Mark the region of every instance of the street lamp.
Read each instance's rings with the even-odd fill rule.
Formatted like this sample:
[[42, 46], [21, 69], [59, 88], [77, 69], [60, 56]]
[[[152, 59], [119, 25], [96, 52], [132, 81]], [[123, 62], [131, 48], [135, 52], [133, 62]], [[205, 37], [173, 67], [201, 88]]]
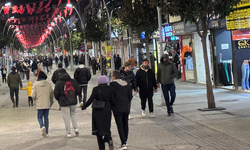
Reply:
[[[112, 48], [112, 40], [111, 33], [112, 35], [111, 27], [111, 23], [112, 15], [114, 10], [118, 8], [116, 8], [112, 9], [110, 15], [108, 9], [104, 0], [102, 0], [104, 4], [104, 6], [106, 9], [107, 14], [109, 22], [109, 26], [110, 38], [111, 54], [111, 72], [114, 71], [114, 60], [113, 56], [114, 54]], [[120, 8], [122, 7], [117, 7]]]
[[7, 25], [9, 19], [14, 19], [14, 16], [13, 16], [9, 18], [8, 18], [5, 24], [2, 34], [4, 35], [4, 32]]
[[[64, 59], [64, 43], [63, 38], [64, 40], [62, 32], [60, 28], [56, 23], [55, 25], [58, 29], [60, 33], [62, 39], [62, 43], [63, 55], [63, 61]], [[53, 22], [50, 23], [53, 24]]]
[[70, 48], [71, 60], [71, 71], [73, 71], [73, 64], [74, 66], [73, 61], [73, 53], [71, 39], [71, 34], [69, 28], [65, 19], [63, 18], [65, 17], [63, 17], [59, 15], [58, 14], [58, 18], [59, 18], [63, 19], [66, 24], [69, 35], [70, 39], [69, 40], [70, 44]]
[[53, 31], [55, 35], [57, 43], [57, 48], [58, 46], [58, 39], [56, 34], [52, 27], [50, 26], [48, 29]]
[[[71, 8], [73, 8], [76, 12], [81, 22], [81, 29], [84, 29], [85, 31], [85, 26], [84, 25], [81, 17], [78, 11], [71, 3], [67, 3], [66, 6], [66, 7]], [[84, 41], [85, 55], [85, 66], [88, 67], [88, 63], [87, 50], [87, 46], [86, 37], [85, 39], [84, 37]], [[85, 37], [85, 32], [83, 32], [84, 36]]]
[[[5, 6], [11, 6], [11, 2], [7, 2], [6, 4], [5, 2]], [[0, 10], [0, 14], [3, 9], [3, 5]]]

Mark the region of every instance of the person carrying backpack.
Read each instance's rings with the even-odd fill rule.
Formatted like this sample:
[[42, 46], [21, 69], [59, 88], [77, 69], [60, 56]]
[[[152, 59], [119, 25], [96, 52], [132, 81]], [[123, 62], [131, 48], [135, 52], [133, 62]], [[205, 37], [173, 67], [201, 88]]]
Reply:
[[66, 137], [71, 137], [71, 128], [70, 121], [71, 119], [72, 123], [76, 137], [79, 133], [77, 126], [76, 113], [77, 98], [77, 94], [80, 98], [81, 93], [80, 88], [78, 84], [75, 80], [70, 78], [69, 74], [67, 73], [65, 69], [61, 69], [58, 71], [60, 78], [59, 76], [59, 81], [57, 81], [55, 86], [54, 93], [55, 99], [58, 100], [59, 105], [60, 105], [63, 118], [65, 124], [66, 132]]
[[91, 75], [90, 70], [83, 65], [84, 63], [85, 62], [81, 61], [80, 60], [79, 65], [80, 63], [79, 68], [77, 68], [74, 74], [74, 78], [78, 83], [80, 87], [80, 91], [82, 92], [83, 90], [83, 98], [82, 100], [82, 95], [80, 95], [79, 100], [80, 104], [81, 102], [80, 107], [84, 104], [82, 103], [86, 103], [87, 96], [87, 92], [88, 82], [91, 78]]

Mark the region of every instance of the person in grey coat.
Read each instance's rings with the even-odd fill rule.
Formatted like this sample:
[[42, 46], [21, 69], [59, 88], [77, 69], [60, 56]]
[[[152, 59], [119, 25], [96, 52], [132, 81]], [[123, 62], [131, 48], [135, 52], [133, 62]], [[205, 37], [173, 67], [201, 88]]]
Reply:
[[[173, 108], [173, 104], [175, 100], [176, 96], [175, 87], [176, 89], [174, 82], [174, 78], [177, 77], [178, 73], [176, 68], [174, 64], [169, 61], [169, 57], [167, 54], [163, 54], [160, 61], [161, 61], [159, 65], [158, 66], [157, 80], [158, 86], [159, 88], [159, 83], [160, 83], [162, 87], [162, 91], [165, 99], [168, 112], [168, 114], [169, 116], [174, 113]], [[169, 94], [170, 92], [171, 100], [172, 101], [169, 101]]]

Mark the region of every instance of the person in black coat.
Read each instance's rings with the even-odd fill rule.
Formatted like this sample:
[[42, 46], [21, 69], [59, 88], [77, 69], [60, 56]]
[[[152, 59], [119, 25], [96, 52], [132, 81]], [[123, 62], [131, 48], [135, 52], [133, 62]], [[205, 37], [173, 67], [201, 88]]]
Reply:
[[56, 84], [57, 81], [59, 81], [59, 73], [58, 72], [61, 68], [62, 70], [62, 63], [59, 63], [58, 65], [58, 69], [54, 71], [51, 79], [54, 84]]
[[142, 115], [145, 116], [146, 101], [148, 100], [149, 109], [151, 117], [154, 117], [153, 110], [153, 93], [156, 92], [157, 92], [157, 86], [154, 72], [149, 67], [149, 61], [146, 59], [144, 59], [140, 68], [137, 72], [136, 75], [137, 86], [139, 87], [139, 93], [141, 101], [141, 103]]
[[26, 71], [26, 67], [23, 62], [21, 62], [20, 67], [20, 75], [22, 79], [23, 81], [25, 77], [26, 76], [24, 76]]
[[58, 61], [59, 59], [56, 55], [55, 60], [56, 65], [58, 65]]
[[[77, 95], [81, 95], [80, 88], [78, 84], [75, 80], [70, 78], [69, 74], [67, 73], [65, 69], [61, 69], [58, 71], [59, 75], [59, 81], [57, 81], [55, 86], [54, 93], [55, 99], [58, 100], [59, 106], [60, 104], [62, 114], [66, 129], [66, 137], [71, 137], [71, 130], [70, 119], [72, 122], [73, 127], [76, 135], [76, 137], [79, 133], [77, 126], [76, 114], [77, 100]], [[66, 98], [65, 91], [64, 86], [65, 88], [65, 83], [67, 82], [70, 81], [75, 91], [75, 103], [74, 103], [70, 105], [66, 103]]]
[[34, 75], [34, 77], [36, 73], [38, 68], [37, 60], [35, 58], [34, 60], [31, 67], [32, 71]]
[[87, 94], [88, 82], [91, 78], [91, 74], [89, 68], [87, 68], [84, 66], [82, 61], [78, 62], [80, 63], [79, 67], [75, 70], [74, 74], [74, 78], [78, 83], [80, 87], [81, 91], [83, 91], [84, 96], [82, 100], [82, 97], [79, 97], [79, 102], [81, 103], [80, 106], [84, 103], [86, 102], [87, 98]]
[[6, 79], [7, 70], [5, 66], [6, 65], [2, 65], [1, 71], [2, 77], [2, 82], [5, 83], [7, 82]]
[[96, 75], [97, 63], [96, 59], [93, 57], [92, 58], [91, 63], [92, 67], [93, 75]]
[[132, 93], [130, 85], [125, 81], [121, 80], [121, 75], [119, 71], [114, 71], [112, 76], [113, 82], [110, 83], [110, 86], [113, 90], [114, 91], [115, 103], [114, 107], [112, 108], [115, 119], [117, 125], [118, 131], [120, 137], [121, 143], [121, 147], [118, 149], [127, 149], [127, 145], [128, 133], [129, 129], [128, 128], [128, 122], [130, 110], [130, 106], [132, 98]]
[[119, 55], [117, 55], [115, 63], [115, 70], [119, 70], [121, 66], [121, 57], [120, 59]]
[[62, 54], [59, 58], [62, 64], [63, 64], [63, 56]]
[[67, 56], [64, 58], [65, 67], [66, 69], [69, 65], [69, 62]]
[[94, 87], [91, 95], [87, 102], [82, 106], [82, 110], [86, 109], [86, 108], [92, 104], [94, 100], [101, 100], [105, 101], [105, 107], [102, 109], [97, 109], [93, 108], [92, 111], [92, 135], [96, 135], [97, 137], [98, 144], [99, 148], [99, 150], [105, 150], [105, 142], [109, 142], [109, 148], [113, 150], [114, 149], [111, 134], [110, 127], [111, 129], [111, 109], [114, 105], [115, 104], [115, 100], [112, 88], [107, 85], [109, 82], [109, 78], [106, 76], [99, 76], [98, 79], [98, 86]]

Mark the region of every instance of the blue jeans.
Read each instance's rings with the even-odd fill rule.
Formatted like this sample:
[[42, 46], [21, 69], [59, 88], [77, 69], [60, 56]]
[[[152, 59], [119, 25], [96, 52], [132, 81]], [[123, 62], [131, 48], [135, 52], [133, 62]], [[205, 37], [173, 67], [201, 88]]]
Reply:
[[[166, 105], [168, 112], [169, 114], [170, 112], [170, 106], [172, 106], [175, 100], [176, 96], [175, 88], [176, 88], [174, 83], [170, 83], [172, 84], [161, 84], [162, 88], [162, 91], [165, 99]], [[172, 101], [169, 101], [169, 94], [170, 92], [171, 100]]]
[[245, 89], [249, 89], [249, 65], [247, 64], [248, 65], [243, 64], [242, 67], [242, 89], [244, 90]]
[[46, 134], [48, 134], [49, 122], [49, 118], [48, 117], [49, 113], [49, 109], [38, 109], [37, 111], [37, 115], [38, 121], [40, 125], [40, 127], [41, 129], [44, 125], [46, 129]]

